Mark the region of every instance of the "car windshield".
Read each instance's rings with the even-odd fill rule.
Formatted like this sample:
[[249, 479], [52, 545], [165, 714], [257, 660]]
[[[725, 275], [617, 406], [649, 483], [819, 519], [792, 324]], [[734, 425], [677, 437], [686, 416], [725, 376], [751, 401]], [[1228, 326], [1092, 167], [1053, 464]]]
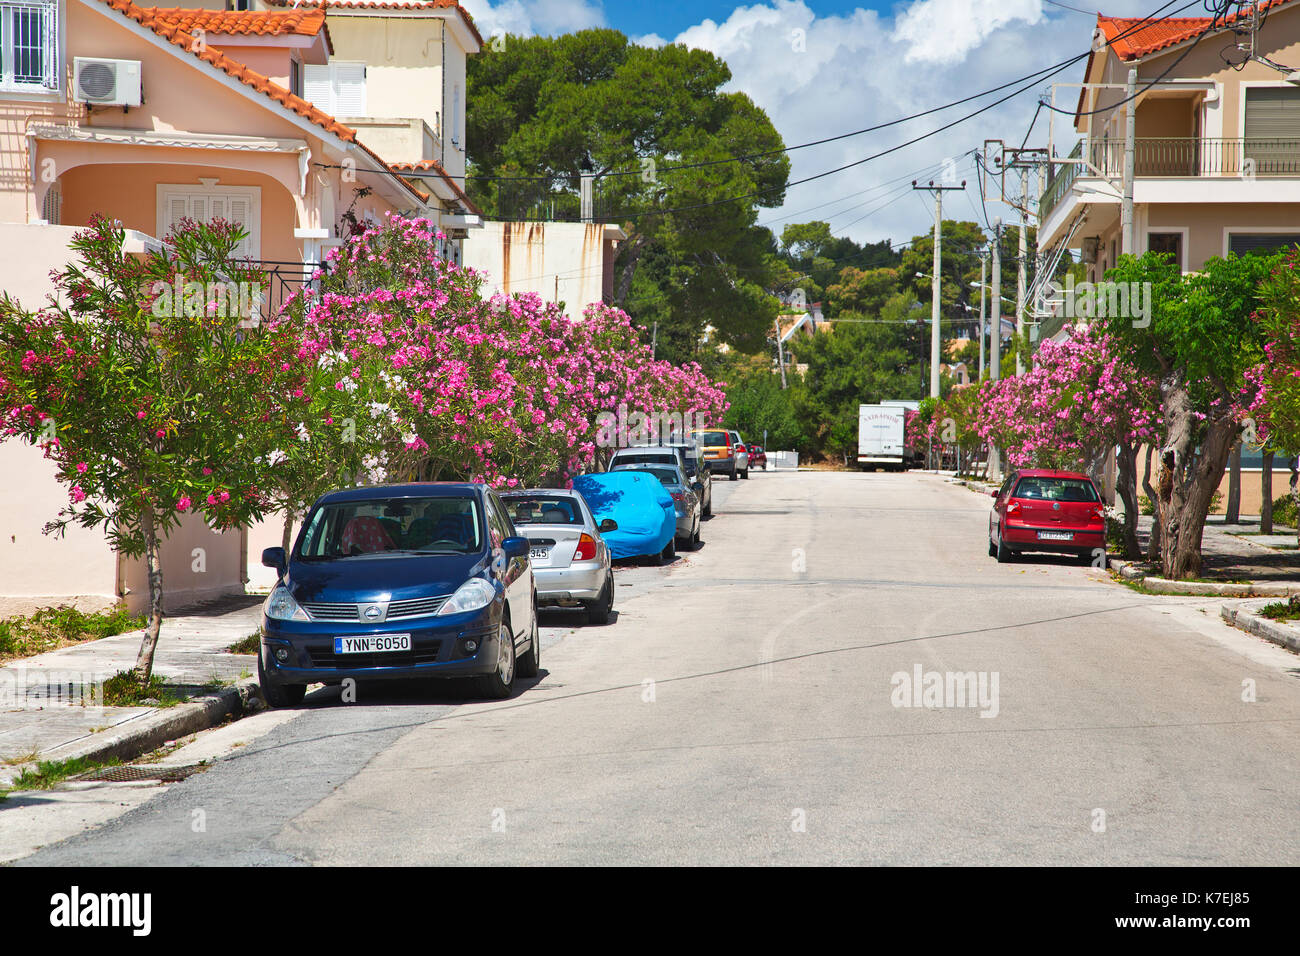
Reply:
[[654, 452], [617, 452], [613, 460], [614, 465], [644, 464], [651, 463], [674, 463], [676, 459], [676, 453], [672, 451], [658, 451]]
[[1024, 499], [1041, 499], [1062, 502], [1095, 502], [1099, 500], [1095, 489], [1090, 481], [1083, 479], [1052, 477], [1028, 476], [1020, 478], [1012, 497]]
[[701, 434], [701, 440], [704, 445], [715, 446], [728, 444], [728, 436], [726, 432], [720, 431], [708, 431]]
[[516, 525], [540, 524], [553, 525], [581, 525], [585, 523], [579, 505], [573, 498], [559, 495], [526, 494], [526, 495], [503, 495], [503, 501], [510, 517]]
[[482, 548], [479, 504], [472, 495], [428, 498], [414, 497], [361, 499], [341, 501], [320, 506], [310, 517], [298, 556], [305, 560], [327, 560], [370, 555], [410, 553], [445, 554], [477, 553]]

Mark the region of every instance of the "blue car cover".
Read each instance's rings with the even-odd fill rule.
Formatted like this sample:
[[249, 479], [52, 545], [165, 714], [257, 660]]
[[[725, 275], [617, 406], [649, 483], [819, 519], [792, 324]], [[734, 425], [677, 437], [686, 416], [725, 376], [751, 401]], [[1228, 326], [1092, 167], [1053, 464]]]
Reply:
[[652, 475], [627, 471], [583, 475], [573, 480], [573, 489], [582, 495], [594, 515], [597, 525], [606, 518], [612, 518], [618, 525], [617, 530], [601, 533], [614, 559], [645, 555], [656, 555], [666, 548], [675, 535], [676, 519], [672, 498], [659, 481]]

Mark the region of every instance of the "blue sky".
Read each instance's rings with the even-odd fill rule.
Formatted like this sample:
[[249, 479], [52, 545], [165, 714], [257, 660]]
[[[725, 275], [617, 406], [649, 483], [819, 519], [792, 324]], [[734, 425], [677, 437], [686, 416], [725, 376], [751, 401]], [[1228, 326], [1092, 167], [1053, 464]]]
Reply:
[[[729, 89], [744, 92], [768, 114], [788, 146], [871, 126], [932, 108], [1011, 81], [1089, 49], [1096, 15], [1078, 12], [1099, 3], [1109, 16], [1143, 15], [1160, 6], [1160, 0], [751, 0], [744, 4], [720, 0], [461, 0], [488, 36], [496, 29], [516, 34], [554, 34], [600, 26], [616, 27], [641, 43], [681, 42], [713, 52], [728, 63], [733, 76]], [[967, 191], [945, 195], [945, 218], [1016, 220], [1016, 213], [979, 193], [972, 154], [988, 137], [1020, 144], [1034, 118], [1039, 98], [1051, 94], [1051, 80], [1045, 80], [1007, 102], [918, 143], [836, 174], [789, 188], [782, 207], [759, 210], [758, 222], [779, 234], [785, 224], [824, 218], [834, 233], [860, 241], [905, 240], [932, 228], [932, 204], [910, 190], [910, 179], [968, 181]], [[791, 153], [793, 181], [858, 161], [949, 123], [990, 102], [994, 98], [881, 131]], [[1068, 117], [1055, 117], [1052, 145], [1064, 156], [1076, 139]], [[1047, 116], [1040, 114], [1029, 137], [1030, 146], [1047, 146]], [[1076, 83], [1082, 79], [1082, 62], [1051, 79]], [[1072, 104], [1078, 88], [1057, 92], [1058, 102]]]

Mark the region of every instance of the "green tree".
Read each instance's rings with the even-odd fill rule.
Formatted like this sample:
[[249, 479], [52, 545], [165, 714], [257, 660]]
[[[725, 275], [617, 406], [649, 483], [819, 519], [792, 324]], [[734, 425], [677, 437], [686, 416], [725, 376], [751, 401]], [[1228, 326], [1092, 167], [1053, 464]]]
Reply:
[[[725, 63], [709, 52], [675, 44], [653, 49], [632, 44], [616, 30], [589, 30], [557, 37], [507, 37], [503, 52], [485, 51], [468, 65], [468, 151], [473, 160], [472, 177], [469, 193], [492, 216], [516, 219], [542, 203], [571, 217], [577, 210], [580, 168], [589, 157], [595, 170], [600, 214], [618, 219], [629, 234], [616, 259], [614, 300], [645, 328], [658, 322], [660, 357], [678, 361], [694, 356], [704, 326], [714, 325], [721, 340], [747, 351], [760, 348], [778, 307], [767, 291], [771, 277], [770, 232], [754, 227], [758, 208], [780, 206], [790, 166], [781, 139], [765, 113], [742, 93], [721, 90], [732, 78]], [[739, 155], [766, 154], [739, 162], [719, 162]], [[490, 177], [534, 177], [513, 181]]]
[[1108, 281], [1130, 284], [1150, 306], [1148, 315], [1137, 315], [1134, 308], [1099, 319], [1123, 347], [1125, 358], [1159, 382], [1163, 433], [1156, 509], [1161, 530], [1161, 562], [1164, 575], [1178, 579], [1199, 574], [1201, 541], [1206, 517], [1232, 449], [1240, 437], [1246, 412], [1240, 403], [1247, 388], [1246, 372], [1262, 361], [1265, 330], [1252, 317], [1261, 303], [1260, 284], [1277, 262], [1276, 257], [1258, 256], [1211, 258], [1198, 273], [1184, 276], [1168, 256], [1149, 252], [1140, 258], [1125, 256], [1105, 275]]
[[34, 314], [6, 295], [0, 298], [0, 403], [4, 424], [0, 437], [15, 436], [44, 449], [69, 492], [69, 503], [45, 530], [60, 535], [69, 524], [103, 528], [112, 545], [126, 555], [144, 555], [149, 583], [148, 622], [136, 665], [139, 681], [148, 684], [163, 616], [163, 574], [159, 559], [161, 541], [186, 512], [198, 512], [215, 528], [237, 527], [263, 515], [269, 504], [271, 454], [278, 448], [291, 467], [305, 445], [297, 436], [300, 427], [314, 431], [328, 412], [308, 395], [329, 400], [324, 390], [314, 390], [293, 363], [282, 362], [285, 330], [251, 322], [251, 315], [230, 304], [228, 283], [261, 286], [261, 274], [230, 259], [243, 234], [230, 224], [189, 225], [169, 236], [165, 250], [140, 260], [123, 251], [124, 229], [117, 223], [98, 217], [69, 244], [79, 257], [55, 276], [60, 301]]

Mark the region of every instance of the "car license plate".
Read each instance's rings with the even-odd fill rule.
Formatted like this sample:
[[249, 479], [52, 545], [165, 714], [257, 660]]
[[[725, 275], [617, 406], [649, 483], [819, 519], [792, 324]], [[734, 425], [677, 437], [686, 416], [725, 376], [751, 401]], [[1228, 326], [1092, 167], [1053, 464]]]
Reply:
[[1067, 541], [1072, 540], [1073, 535], [1069, 532], [1043, 531], [1039, 531], [1038, 536], [1039, 540], [1056, 540]]
[[548, 558], [550, 549], [549, 547], [532, 547], [529, 552], [529, 556], [531, 560], [544, 560]]
[[339, 636], [334, 638], [334, 654], [378, 653], [407, 651], [411, 650], [411, 634], [399, 634], [370, 635], [362, 636]]

